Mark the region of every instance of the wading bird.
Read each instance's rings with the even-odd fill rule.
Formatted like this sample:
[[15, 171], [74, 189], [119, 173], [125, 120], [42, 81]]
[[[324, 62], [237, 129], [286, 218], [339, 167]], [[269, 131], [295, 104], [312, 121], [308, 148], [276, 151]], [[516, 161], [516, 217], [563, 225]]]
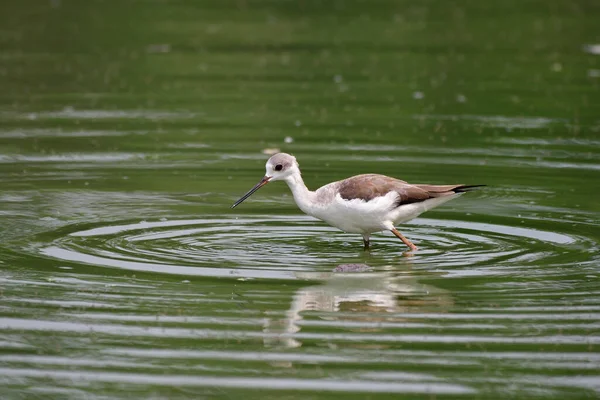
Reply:
[[304, 184], [296, 158], [286, 153], [279, 153], [272, 156], [266, 163], [266, 173], [262, 180], [230, 207], [236, 207], [260, 188], [270, 182], [282, 180], [287, 183], [299, 208], [304, 212], [346, 232], [361, 234], [363, 238], [365, 251], [370, 248], [370, 234], [381, 231], [389, 230], [413, 251], [417, 250], [416, 246], [396, 229], [396, 225], [410, 221], [422, 213], [440, 205], [472, 189], [483, 185], [464, 185], [460, 184], [448, 185], [413, 184], [387, 176], [375, 174], [363, 174], [327, 184], [314, 191], [310, 191]]

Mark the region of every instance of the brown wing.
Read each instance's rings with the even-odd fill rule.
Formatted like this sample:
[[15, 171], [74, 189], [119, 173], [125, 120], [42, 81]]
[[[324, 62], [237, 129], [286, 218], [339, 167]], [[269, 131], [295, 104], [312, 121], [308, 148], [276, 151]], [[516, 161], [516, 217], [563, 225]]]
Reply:
[[339, 189], [339, 193], [342, 198], [347, 200], [358, 199], [369, 201], [384, 196], [390, 192], [395, 191], [399, 196], [396, 206], [420, 202], [432, 198], [451, 195], [460, 192], [462, 188], [468, 188], [462, 185], [413, 185], [401, 180], [382, 175], [372, 174], [365, 174], [349, 178], [340, 182]]
[[344, 180], [340, 182], [339, 193], [342, 198], [347, 200], [358, 199], [369, 201], [386, 195], [390, 192], [397, 192], [400, 197], [400, 203], [405, 204], [422, 201], [431, 198], [425, 190], [424, 190], [409, 184], [404, 181], [382, 175], [372, 174], [365, 174], [352, 177]]

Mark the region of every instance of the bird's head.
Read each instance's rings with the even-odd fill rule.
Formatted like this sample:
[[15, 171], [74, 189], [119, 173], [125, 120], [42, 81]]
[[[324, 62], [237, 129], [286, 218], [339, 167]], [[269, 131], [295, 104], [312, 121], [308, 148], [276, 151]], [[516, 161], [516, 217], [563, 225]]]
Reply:
[[258, 183], [249, 191], [230, 207], [233, 208], [237, 206], [263, 186], [272, 181], [283, 180], [287, 180], [296, 174], [300, 174], [299, 166], [295, 157], [286, 153], [278, 153], [269, 158], [266, 164], [266, 173], [259, 183]]

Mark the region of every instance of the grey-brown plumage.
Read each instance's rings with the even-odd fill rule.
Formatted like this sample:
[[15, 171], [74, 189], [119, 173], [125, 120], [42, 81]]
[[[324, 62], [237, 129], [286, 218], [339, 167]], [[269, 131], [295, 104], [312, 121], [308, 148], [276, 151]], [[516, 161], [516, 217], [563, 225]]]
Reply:
[[447, 196], [467, 191], [481, 185], [468, 186], [460, 184], [452, 185], [410, 184], [405, 181], [378, 174], [362, 174], [341, 181], [338, 190], [341, 197], [346, 200], [360, 199], [365, 201], [369, 201], [386, 195], [391, 192], [396, 192], [398, 195], [398, 200], [396, 206], [421, 202], [433, 198]]

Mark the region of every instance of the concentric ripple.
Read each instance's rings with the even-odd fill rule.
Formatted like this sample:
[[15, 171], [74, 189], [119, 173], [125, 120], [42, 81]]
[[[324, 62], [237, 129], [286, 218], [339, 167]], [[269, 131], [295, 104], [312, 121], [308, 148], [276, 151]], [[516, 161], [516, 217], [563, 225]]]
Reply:
[[[586, 245], [585, 238], [554, 232], [484, 223], [451, 220], [419, 219], [405, 227], [408, 236], [423, 249], [408, 259], [403, 256], [404, 246], [393, 237], [384, 233], [373, 238], [374, 248], [371, 253], [363, 253], [359, 235], [346, 234], [305, 216], [260, 216], [226, 219], [221, 216], [200, 219], [163, 220], [152, 222], [145, 221], [76, 230], [40, 248], [43, 255], [59, 259], [133, 271], [159, 272], [173, 274], [224, 277], [286, 279], [296, 279], [300, 276], [307, 277], [306, 273], [330, 271], [341, 262], [366, 262], [374, 267], [392, 264], [432, 267], [453, 274], [510, 274], [515, 265], [540, 262], [543, 258], [547, 264], [573, 247]], [[477, 269], [477, 265], [488, 265], [494, 263], [494, 268]]]

